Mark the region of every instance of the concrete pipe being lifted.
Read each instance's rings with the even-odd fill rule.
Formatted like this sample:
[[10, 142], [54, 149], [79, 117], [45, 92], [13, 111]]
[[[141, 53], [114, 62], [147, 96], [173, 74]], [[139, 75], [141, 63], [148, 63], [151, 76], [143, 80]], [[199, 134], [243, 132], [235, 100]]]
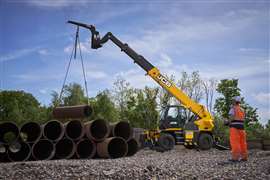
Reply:
[[96, 152], [96, 145], [92, 140], [85, 138], [83, 139], [81, 139], [78, 143], [77, 141], [76, 147], [77, 145], [76, 152], [76, 157], [80, 159], [90, 158], [94, 157], [94, 156]]
[[31, 148], [29, 144], [25, 142], [19, 142], [20, 146], [20, 149], [17, 151], [13, 152], [9, 150], [8, 153], [8, 158], [9, 160], [14, 162], [15, 161], [26, 161], [30, 158], [31, 154]]
[[72, 139], [72, 140], [76, 141], [80, 139], [84, 136], [85, 132], [84, 130], [84, 126], [81, 122], [80, 120], [71, 120], [73, 121], [68, 121], [70, 122], [65, 123], [65, 133], [66, 137]]
[[49, 160], [53, 158], [55, 153], [55, 145], [50, 141], [46, 139], [42, 139], [32, 145], [32, 155], [35, 160]]
[[41, 126], [37, 123], [33, 122], [27, 122], [29, 123], [25, 123], [21, 128], [20, 131], [20, 135], [22, 140], [29, 143], [33, 143], [37, 141], [41, 138], [42, 134], [42, 130]]
[[71, 139], [66, 138], [59, 140], [55, 145], [55, 158], [58, 159], [70, 159], [74, 154], [76, 150], [76, 148], [75, 144]]
[[106, 158], [118, 158], [126, 156], [126, 155], [128, 151], [127, 143], [126, 142], [123, 138], [119, 137], [112, 137], [104, 140], [104, 141], [97, 144], [97, 153], [99, 157]]
[[54, 108], [52, 113], [53, 117], [53, 118], [58, 119], [70, 119], [85, 118], [91, 116], [93, 110], [92, 110], [91, 106], [87, 105], [78, 105], [76, 106], [68, 106], [58, 107]]
[[6, 123], [1, 123], [0, 126], [0, 143], [2, 142], [4, 144], [10, 144], [14, 142], [18, 139], [19, 133], [19, 129], [16, 124], [9, 122], [4, 122]]
[[106, 121], [102, 119], [99, 119], [85, 123], [85, 130], [86, 136], [90, 139], [94, 140], [94, 141], [98, 142], [102, 141], [109, 136], [110, 130], [109, 124]]
[[114, 124], [111, 124], [111, 135], [115, 137], [121, 137], [125, 139], [126, 141], [130, 139], [133, 135], [133, 129], [129, 123], [125, 121], [121, 121]]
[[64, 136], [65, 130], [63, 124], [61, 122], [54, 120], [52, 120], [48, 122], [43, 126], [43, 136], [49, 140], [54, 141], [58, 141]]
[[139, 147], [138, 142], [133, 138], [131, 138], [128, 142], [127, 140], [128, 150], [126, 157], [127, 156], [133, 156], [138, 151]]

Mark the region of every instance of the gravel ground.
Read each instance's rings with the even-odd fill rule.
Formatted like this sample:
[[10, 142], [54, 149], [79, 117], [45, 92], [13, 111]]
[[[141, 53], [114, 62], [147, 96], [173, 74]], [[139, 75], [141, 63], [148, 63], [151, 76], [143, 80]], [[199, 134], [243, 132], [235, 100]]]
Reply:
[[12, 163], [0, 163], [0, 179], [56, 179], [130, 179], [253, 179], [270, 179], [270, 151], [266, 151], [254, 150], [249, 152], [249, 158], [248, 162], [228, 163], [227, 159], [229, 158], [230, 152], [228, 151], [221, 151], [213, 149], [209, 151], [204, 151], [190, 150], [186, 149], [182, 146], [177, 146], [174, 150], [163, 153], [145, 149], [140, 151], [135, 155], [131, 157], [115, 159], [100, 159], [78, 160], [61, 160], [39, 161]]

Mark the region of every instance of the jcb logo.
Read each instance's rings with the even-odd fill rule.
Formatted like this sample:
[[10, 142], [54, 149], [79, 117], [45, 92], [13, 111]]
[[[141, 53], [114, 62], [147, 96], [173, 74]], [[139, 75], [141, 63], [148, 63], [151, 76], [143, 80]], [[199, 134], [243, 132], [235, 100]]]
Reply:
[[164, 84], [168, 87], [170, 88], [172, 85], [165, 77], [160, 74], [157, 76], [157, 79], [161, 82], [163, 83], [161, 84]]

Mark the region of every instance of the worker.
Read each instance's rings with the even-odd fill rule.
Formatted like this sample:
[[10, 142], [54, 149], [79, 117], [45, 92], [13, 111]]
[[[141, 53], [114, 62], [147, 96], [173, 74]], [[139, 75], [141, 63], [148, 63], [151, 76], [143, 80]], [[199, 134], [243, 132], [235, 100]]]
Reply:
[[244, 110], [240, 107], [241, 100], [241, 96], [237, 96], [233, 98], [233, 105], [230, 110], [229, 112], [230, 124], [230, 141], [232, 157], [230, 160], [230, 161], [235, 162], [243, 161], [247, 161], [247, 153], [246, 134], [244, 128], [244, 122], [245, 114]]

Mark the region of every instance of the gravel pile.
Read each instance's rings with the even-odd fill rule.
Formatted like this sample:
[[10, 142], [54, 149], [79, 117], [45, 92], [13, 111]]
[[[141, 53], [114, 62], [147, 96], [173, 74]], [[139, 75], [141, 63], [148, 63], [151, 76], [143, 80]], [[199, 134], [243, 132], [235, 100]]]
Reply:
[[188, 150], [181, 146], [176, 146], [175, 150], [163, 153], [145, 149], [140, 151], [132, 157], [128, 157], [116, 159], [100, 159], [78, 160], [64, 160], [42, 161], [23, 162], [11, 163], [0, 163], [0, 179], [86, 179], [253, 179], [270, 179], [270, 152], [268, 151], [253, 150], [249, 152], [249, 158], [248, 162], [228, 163], [229, 151], [221, 151], [214, 149], [207, 151]]

